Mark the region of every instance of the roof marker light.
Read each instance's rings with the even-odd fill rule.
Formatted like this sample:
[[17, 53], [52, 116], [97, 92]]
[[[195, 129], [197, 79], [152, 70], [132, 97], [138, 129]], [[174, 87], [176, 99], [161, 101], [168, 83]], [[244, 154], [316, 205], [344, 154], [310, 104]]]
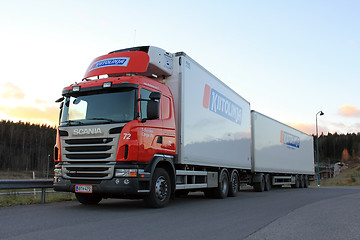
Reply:
[[112, 82], [107, 82], [103, 83], [103, 88], [108, 88], [112, 87]]
[[80, 86], [75, 86], [71, 89], [75, 92], [79, 92], [80, 90]]

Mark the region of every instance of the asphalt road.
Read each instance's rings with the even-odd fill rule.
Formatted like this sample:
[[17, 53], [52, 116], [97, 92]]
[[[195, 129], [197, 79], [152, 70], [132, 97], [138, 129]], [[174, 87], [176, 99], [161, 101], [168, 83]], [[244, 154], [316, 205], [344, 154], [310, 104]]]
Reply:
[[241, 191], [238, 197], [223, 199], [205, 199], [201, 193], [195, 193], [186, 198], [178, 198], [172, 201], [168, 207], [161, 209], [151, 209], [145, 208], [141, 200], [103, 200], [98, 206], [84, 206], [76, 202], [66, 202], [41, 205], [20, 206], [0, 208], [0, 239], [34, 239], [39, 240], [102, 239], [190, 239], [244, 239], [248, 240], [263, 239], [360, 239], [360, 187], [316, 188], [300, 189], [283, 188], [261, 193], [249, 191]]

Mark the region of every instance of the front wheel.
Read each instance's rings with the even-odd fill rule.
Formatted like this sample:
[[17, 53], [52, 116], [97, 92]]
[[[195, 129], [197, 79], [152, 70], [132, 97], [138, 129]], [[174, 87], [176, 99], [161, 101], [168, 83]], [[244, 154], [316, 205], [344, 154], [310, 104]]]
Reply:
[[166, 206], [169, 202], [171, 194], [171, 183], [169, 175], [166, 170], [162, 168], [159, 168], [155, 170], [152, 180], [150, 194], [144, 199], [146, 204], [150, 207], [159, 208]]

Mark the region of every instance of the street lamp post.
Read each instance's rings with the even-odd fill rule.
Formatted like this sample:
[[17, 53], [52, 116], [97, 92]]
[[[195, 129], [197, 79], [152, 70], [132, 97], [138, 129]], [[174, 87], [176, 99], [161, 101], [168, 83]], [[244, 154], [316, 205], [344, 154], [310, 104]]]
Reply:
[[317, 163], [318, 177], [317, 175], [318, 181], [318, 186], [320, 186], [320, 175], [319, 158], [319, 150], [318, 133], [318, 124], [317, 117], [320, 113], [320, 117], [321, 116], [325, 114], [321, 111], [319, 111], [316, 115], [316, 143], [317, 149], [316, 151]]

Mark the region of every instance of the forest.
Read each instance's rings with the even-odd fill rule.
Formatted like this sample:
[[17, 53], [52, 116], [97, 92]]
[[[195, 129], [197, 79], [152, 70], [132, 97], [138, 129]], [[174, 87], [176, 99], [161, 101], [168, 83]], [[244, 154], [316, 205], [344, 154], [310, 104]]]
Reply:
[[[326, 164], [333, 164], [337, 162], [344, 162], [342, 163], [351, 162], [359, 162], [360, 158], [360, 133], [354, 134], [356, 133], [341, 134], [333, 133], [335, 134], [328, 133], [327, 135], [323, 135], [323, 134], [319, 136], [319, 154], [320, 162]], [[314, 135], [314, 149], [316, 152], [316, 138]]]
[[49, 168], [53, 169], [53, 149], [55, 144], [56, 134], [56, 129], [45, 125], [39, 125], [21, 122], [3, 121], [0, 122], [0, 170], [15, 171], [38, 171], [45, 172], [49, 163]]
[[[56, 129], [46, 125], [39, 125], [21, 122], [3, 121], [0, 122], [0, 170], [4, 171], [32, 171], [45, 172], [49, 164], [50, 171], [52, 171], [54, 165], [53, 158], [53, 148], [55, 144], [56, 134]], [[329, 133], [326, 135], [323, 134], [319, 136], [319, 142], [320, 162], [326, 164], [332, 164], [337, 162], [358, 161], [360, 158], [360, 133], [345, 134]], [[314, 150], [316, 150], [316, 138], [314, 135]]]

